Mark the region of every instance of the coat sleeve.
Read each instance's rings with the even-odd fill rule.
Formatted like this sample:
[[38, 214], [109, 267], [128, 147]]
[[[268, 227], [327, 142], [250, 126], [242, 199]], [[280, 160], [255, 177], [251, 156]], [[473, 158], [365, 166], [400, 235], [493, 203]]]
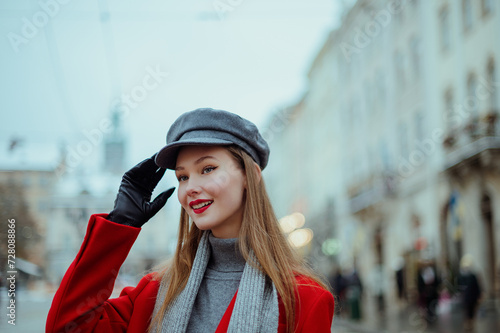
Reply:
[[313, 332], [318, 333], [331, 332], [331, 328], [334, 314], [334, 299], [332, 294], [312, 281], [305, 279], [299, 279], [298, 291], [299, 297], [298, 301], [299, 305], [297, 310], [298, 312], [298, 326], [295, 332]]
[[122, 292], [119, 298], [109, 299], [119, 270], [130, 250], [140, 231], [138, 228], [120, 225], [105, 219], [106, 214], [91, 216], [83, 243], [76, 257], [65, 274], [53, 300], [46, 322], [46, 332], [125, 332], [132, 313], [135, 299], [149, 283], [151, 276], [147, 275], [141, 280], [136, 288], [127, 287]]

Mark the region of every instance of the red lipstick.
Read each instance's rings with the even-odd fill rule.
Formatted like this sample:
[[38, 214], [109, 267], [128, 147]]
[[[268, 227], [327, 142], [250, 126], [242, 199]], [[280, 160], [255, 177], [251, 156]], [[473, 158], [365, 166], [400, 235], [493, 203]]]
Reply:
[[[202, 213], [210, 207], [213, 201], [213, 200], [202, 199], [198, 199], [189, 203], [190, 206], [193, 210], [195, 214], [200, 214]], [[203, 204], [206, 204], [202, 206], [197, 208], [194, 208], [194, 206], [199, 206]]]

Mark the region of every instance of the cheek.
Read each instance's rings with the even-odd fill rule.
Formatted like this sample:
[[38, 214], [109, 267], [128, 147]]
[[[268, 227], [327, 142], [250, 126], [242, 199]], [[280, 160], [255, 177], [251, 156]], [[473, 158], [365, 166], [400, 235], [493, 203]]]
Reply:
[[207, 192], [213, 195], [217, 195], [226, 188], [228, 187], [231, 181], [230, 176], [227, 172], [220, 172], [204, 184], [203, 186]]
[[184, 187], [180, 185], [179, 186], [177, 193], [178, 200], [180, 204], [184, 207], [186, 207], [187, 201], [186, 195], [186, 191], [182, 188]]
[[226, 187], [226, 194], [229, 198], [230, 201], [234, 204], [242, 204], [243, 199], [244, 195], [244, 185], [241, 179], [239, 178], [235, 178], [234, 180], [233, 178], [232, 186]]

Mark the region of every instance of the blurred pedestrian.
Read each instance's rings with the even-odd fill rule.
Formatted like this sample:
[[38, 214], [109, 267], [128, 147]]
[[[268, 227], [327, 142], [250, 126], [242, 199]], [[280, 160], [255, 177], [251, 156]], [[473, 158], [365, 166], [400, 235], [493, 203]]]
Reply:
[[419, 304], [423, 311], [425, 317], [428, 322], [435, 320], [437, 313], [437, 307], [439, 300], [439, 290], [441, 282], [433, 262], [427, 261], [422, 263], [420, 268], [418, 274], [417, 284], [419, 296]]
[[465, 327], [466, 331], [470, 332], [474, 330], [474, 321], [482, 291], [477, 277], [472, 268], [473, 264], [473, 257], [469, 254], [465, 254], [460, 261], [460, 272], [458, 278], [458, 286], [461, 296], [465, 317]]
[[349, 306], [350, 319], [357, 320], [361, 319], [362, 314], [361, 311], [361, 301], [363, 290], [363, 285], [359, 276], [357, 272], [356, 268], [353, 268], [351, 273], [346, 277], [347, 282], [346, 299]]
[[[268, 163], [269, 148], [255, 125], [233, 113], [210, 109], [199, 109], [183, 114], [174, 122], [167, 134], [167, 145], [156, 154], [140, 163], [124, 174], [113, 210], [108, 214], [92, 215], [83, 244], [76, 258], [66, 273], [53, 301], [48, 317], [46, 332], [80, 331], [90, 332], [292, 332], [296, 329], [306, 332], [330, 332], [334, 308], [333, 297], [326, 287], [295, 253], [281, 231], [266, 192], [261, 172]], [[151, 201], [151, 194], [167, 169], [174, 169], [178, 184], [178, 201], [182, 205], [177, 248], [174, 258], [143, 278], [135, 288], [125, 287], [119, 298], [109, 299], [117, 273], [144, 224], [162, 208], [175, 189], [168, 189]]]
[[347, 284], [347, 282], [342, 273], [341, 267], [337, 267], [334, 272], [330, 277], [330, 283], [332, 287], [333, 293], [336, 298], [335, 301], [335, 311], [336, 315], [342, 315], [346, 313], [343, 311], [345, 304], [345, 295]]
[[369, 278], [369, 283], [371, 292], [375, 299], [376, 308], [376, 312], [380, 315], [380, 319], [384, 318], [386, 308], [385, 295], [387, 287], [386, 278], [384, 275], [384, 266], [380, 264], [377, 264], [370, 273]]
[[400, 257], [398, 257], [395, 263], [394, 270], [395, 268], [395, 274], [396, 288], [398, 300], [401, 304], [404, 304], [407, 299], [406, 289], [405, 278], [405, 263], [404, 258]]

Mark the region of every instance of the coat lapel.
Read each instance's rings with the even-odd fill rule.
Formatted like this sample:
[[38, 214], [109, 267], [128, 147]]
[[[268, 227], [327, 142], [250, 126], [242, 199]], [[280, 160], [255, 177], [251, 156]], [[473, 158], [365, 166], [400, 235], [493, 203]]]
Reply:
[[237, 290], [226, 310], [217, 328], [215, 333], [225, 333], [227, 332], [231, 317], [234, 308], [237, 295], [238, 291]]

